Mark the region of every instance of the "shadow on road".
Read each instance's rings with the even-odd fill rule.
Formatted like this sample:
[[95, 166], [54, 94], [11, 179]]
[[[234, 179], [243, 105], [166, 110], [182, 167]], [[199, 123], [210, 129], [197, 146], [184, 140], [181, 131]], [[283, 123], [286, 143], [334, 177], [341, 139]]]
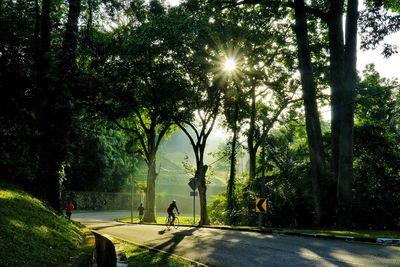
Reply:
[[94, 227], [90, 227], [91, 229], [96, 230], [100, 230], [109, 228], [118, 227], [125, 224], [119, 223], [117, 223], [119, 224], [112, 225], [100, 226]]
[[[173, 253], [178, 245], [185, 237], [193, 235], [194, 232], [198, 230], [197, 226], [196, 228], [191, 228], [187, 230], [180, 231], [178, 232], [172, 233], [173, 237], [164, 242], [160, 244], [155, 247], [156, 249], [163, 250], [168, 252]], [[159, 231], [159, 233], [161, 232], [165, 233], [165, 230], [161, 231]]]

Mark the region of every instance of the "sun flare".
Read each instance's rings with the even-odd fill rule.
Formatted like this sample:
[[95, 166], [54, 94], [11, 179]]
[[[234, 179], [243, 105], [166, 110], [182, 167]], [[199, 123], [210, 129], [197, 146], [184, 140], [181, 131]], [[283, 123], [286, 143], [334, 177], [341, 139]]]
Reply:
[[231, 57], [227, 58], [224, 64], [224, 70], [228, 72], [231, 72], [235, 70], [236, 68], [236, 59], [234, 57]]

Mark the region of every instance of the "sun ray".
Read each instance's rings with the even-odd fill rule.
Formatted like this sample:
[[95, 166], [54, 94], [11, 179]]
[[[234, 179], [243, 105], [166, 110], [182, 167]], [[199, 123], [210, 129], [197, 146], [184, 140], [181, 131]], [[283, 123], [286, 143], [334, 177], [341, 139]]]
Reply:
[[235, 71], [236, 67], [236, 58], [234, 57], [230, 57], [226, 59], [224, 65], [224, 70], [228, 72], [230, 72]]

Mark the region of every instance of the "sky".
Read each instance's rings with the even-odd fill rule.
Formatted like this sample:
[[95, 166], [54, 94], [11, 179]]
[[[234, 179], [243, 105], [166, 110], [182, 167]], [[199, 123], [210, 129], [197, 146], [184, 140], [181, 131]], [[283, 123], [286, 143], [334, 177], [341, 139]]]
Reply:
[[167, 4], [168, 2], [171, 6], [175, 6], [179, 5], [180, 0], [167, 0]]
[[[400, 81], [400, 53], [391, 56], [390, 58], [386, 59], [380, 53], [383, 51], [381, 46], [376, 49], [377, 50], [361, 51], [358, 52], [358, 57], [357, 68], [360, 72], [363, 70], [365, 65], [369, 63], [374, 63], [376, 68], [375, 69], [380, 73], [382, 77], [389, 78], [398, 78]], [[396, 33], [396, 34], [386, 37], [385, 41], [398, 46], [400, 51], [400, 32]]]

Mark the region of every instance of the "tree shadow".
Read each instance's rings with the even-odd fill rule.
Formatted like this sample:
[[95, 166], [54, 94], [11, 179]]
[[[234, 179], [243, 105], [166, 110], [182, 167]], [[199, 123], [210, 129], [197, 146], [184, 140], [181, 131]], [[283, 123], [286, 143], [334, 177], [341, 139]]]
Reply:
[[122, 225], [126, 225], [123, 223], [115, 223], [117, 224], [110, 225], [100, 226], [90, 227], [91, 229], [96, 230], [101, 230], [110, 228], [119, 227]]
[[[270, 235], [258, 234], [253, 234], [242, 232], [236, 233], [232, 231], [221, 233], [220, 241], [213, 244], [208, 244], [219, 249], [213, 251], [208, 257], [215, 258], [225, 266], [298, 266], [352, 266], [361, 264], [367, 266], [384, 266], [393, 265], [394, 262], [400, 260], [400, 250], [391, 251], [386, 247], [373, 244], [365, 244], [354, 242], [347, 242], [339, 240], [328, 240], [309, 237], [303, 237]], [[219, 250], [226, 250], [230, 251], [229, 255], [220, 255]], [[241, 255], [236, 260], [232, 260], [232, 255]], [[396, 260], [394, 261], [386, 261], [391, 258]], [[208, 262], [213, 266], [216, 262]], [[251, 252], [248, 256], [244, 251]]]
[[[178, 245], [179, 244], [181, 243], [184, 238], [188, 236], [192, 236], [194, 232], [198, 230], [200, 228], [190, 228], [190, 229], [178, 231], [173, 233], [171, 233], [172, 237], [164, 242], [154, 247], [156, 249], [166, 251], [170, 253], [173, 253]], [[163, 231], [159, 231], [159, 233], [161, 232]], [[162, 233], [165, 233], [165, 229], [164, 232]]]
[[[178, 254], [202, 263], [212, 266], [339, 266], [348, 267], [357, 265], [374, 266], [391, 266], [400, 260], [400, 247], [395, 248], [391, 248], [373, 244], [366, 244], [355, 242], [347, 242], [339, 240], [320, 239], [311, 237], [301, 237], [247, 232], [219, 230], [213, 229], [207, 230], [204, 228], [192, 228], [187, 230], [172, 233], [170, 238], [162, 243], [155, 246], [156, 249]], [[193, 238], [185, 239], [190, 236]]]

